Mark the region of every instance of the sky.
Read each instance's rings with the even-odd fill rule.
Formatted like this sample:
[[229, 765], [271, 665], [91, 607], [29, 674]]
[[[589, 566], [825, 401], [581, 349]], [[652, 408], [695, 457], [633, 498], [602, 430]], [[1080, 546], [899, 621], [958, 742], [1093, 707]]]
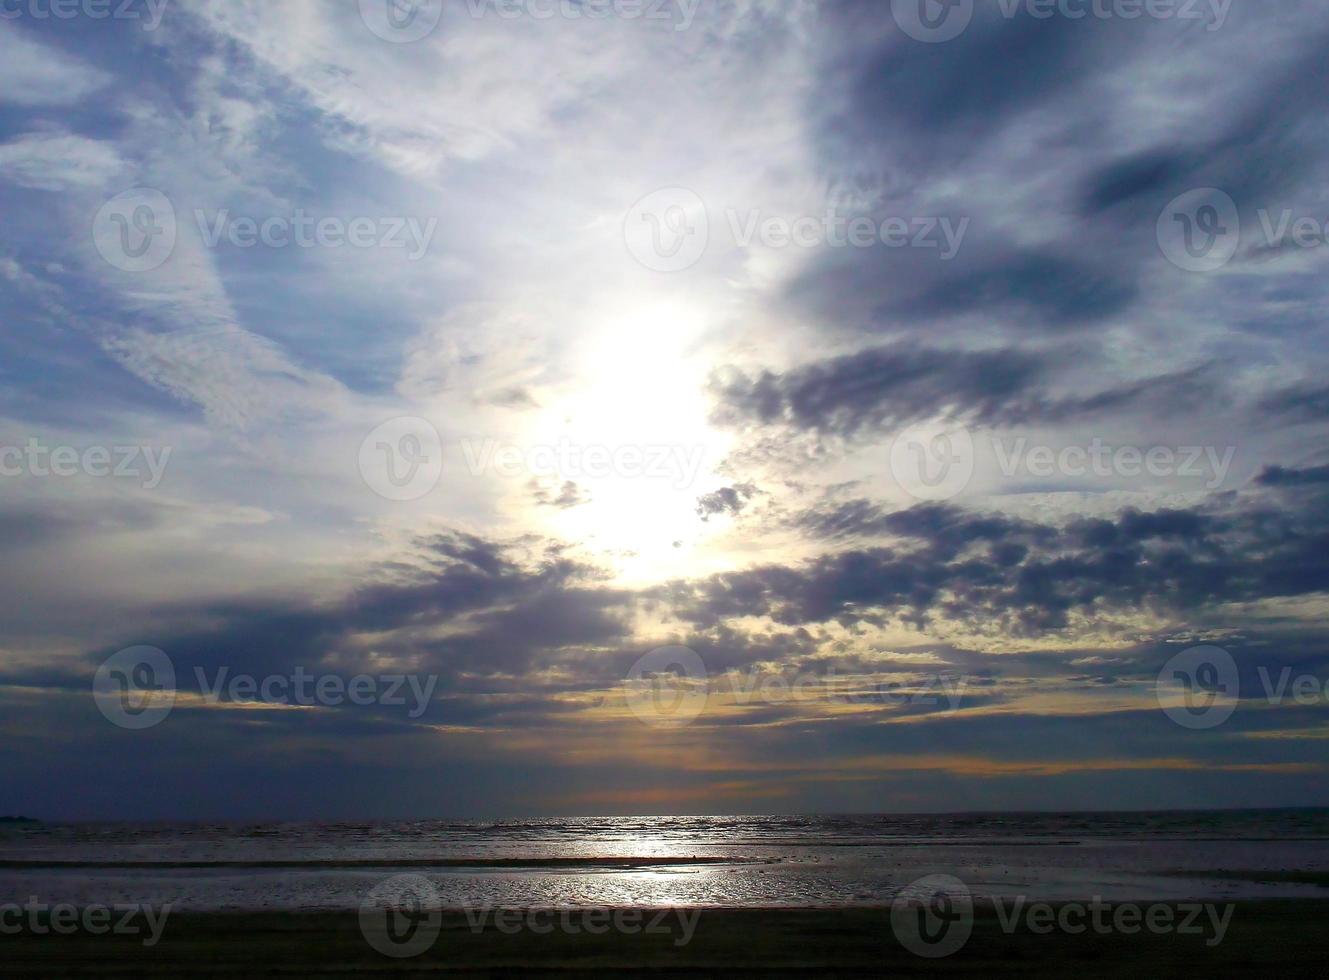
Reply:
[[0, 810], [51, 819], [327, 819], [605, 814], [1127, 809], [1326, 805], [1329, 549], [1329, 347], [1325, 343], [1329, 23], [1318, 0], [904, 0], [878, 3], [796, 0], [3, 0], [0, 25]]

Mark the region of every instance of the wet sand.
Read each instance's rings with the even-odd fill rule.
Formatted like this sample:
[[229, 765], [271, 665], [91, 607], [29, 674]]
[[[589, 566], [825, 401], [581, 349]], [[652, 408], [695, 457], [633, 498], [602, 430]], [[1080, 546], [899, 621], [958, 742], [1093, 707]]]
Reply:
[[635, 934], [503, 933], [491, 918], [481, 931], [462, 912], [445, 913], [441, 935], [426, 953], [411, 959], [390, 959], [368, 946], [355, 913], [173, 914], [157, 947], [145, 948], [140, 938], [119, 936], [0, 936], [0, 976], [80, 976], [409, 977], [431, 975], [479, 977], [616, 977], [635, 970], [653, 977], [904, 977], [929, 975], [1051, 977], [1158, 977], [1237, 976], [1320, 977], [1329, 943], [1324, 926], [1329, 900], [1239, 902], [1223, 942], [1211, 947], [1201, 935], [1034, 934], [1023, 926], [1007, 935], [991, 907], [978, 909], [972, 937], [961, 951], [941, 960], [922, 960], [903, 948], [893, 935], [887, 909], [803, 910], [703, 910], [690, 941], [679, 947], [679, 929]]

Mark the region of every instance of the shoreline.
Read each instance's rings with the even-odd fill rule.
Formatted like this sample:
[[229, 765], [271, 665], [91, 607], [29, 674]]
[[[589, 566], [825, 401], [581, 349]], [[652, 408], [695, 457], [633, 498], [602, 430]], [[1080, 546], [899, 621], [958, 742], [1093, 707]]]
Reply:
[[[1216, 944], [1202, 932], [1097, 931], [1043, 933], [1033, 916], [1014, 924], [986, 903], [975, 904], [971, 936], [954, 955], [928, 960], [907, 950], [894, 931], [889, 907], [696, 909], [690, 919], [666, 917], [677, 909], [605, 909], [597, 930], [560, 928], [553, 909], [544, 912], [539, 933], [530, 928], [539, 910], [444, 911], [436, 919], [437, 937], [415, 957], [393, 958], [373, 949], [355, 912], [182, 912], [170, 915], [155, 947], [129, 935], [37, 935], [27, 932], [4, 937], [0, 976], [62, 975], [67, 976], [411, 976], [442, 972], [473, 976], [616, 976], [626, 971], [648, 971], [655, 977], [730, 976], [872, 976], [934, 974], [1106, 977], [1115, 976], [1231, 975], [1252, 970], [1275, 976], [1319, 976], [1329, 942], [1319, 925], [1329, 912], [1329, 898], [1233, 902], [1228, 927]], [[612, 910], [633, 924], [632, 935], [610, 928]], [[1156, 903], [1184, 913], [1188, 903]], [[1050, 907], [1059, 910], [1083, 904], [1059, 902]]]
[[637, 858], [615, 857], [567, 857], [563, 858], [465, 858], [357, 859], [170, 861], [118, 861], [22, 860], [0, 860], [0, 870], [158, 870], [162, 871], [226, 869], [267, 870], [305, 870], [427, 868], [493, 869], [606, 868], [628, 871], [640, 868], [659, 868], [675, 866], [711, 866], [773, 863], [768, 859], [733, 857], [647, 857]]

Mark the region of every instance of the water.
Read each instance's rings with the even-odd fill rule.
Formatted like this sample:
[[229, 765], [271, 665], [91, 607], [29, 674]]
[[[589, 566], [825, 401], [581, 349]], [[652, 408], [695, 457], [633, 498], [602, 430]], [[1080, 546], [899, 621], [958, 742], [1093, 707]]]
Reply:
[[318, 824], [130, 824], [0, 826], [0, 904], [36, 896], [48, 902], [148, 903], [195, 910], [356, 909], [369, 891], [392, 875], [408, 873], [427, 876], [447, 907], [717, 906], [732, 907], [882, 905], [923, 874], [944, 873], [960, 877], [978, 897], [1024, 895], [1037, 900], [1179, 900], [1188, 898], [1325, 896], [1315, 885], [1185, 876], [1177, 872], [1329, 872], [1329, 810], [1112, 814], [1010, 814], [601, 818], [481, 822], [434, 821]]

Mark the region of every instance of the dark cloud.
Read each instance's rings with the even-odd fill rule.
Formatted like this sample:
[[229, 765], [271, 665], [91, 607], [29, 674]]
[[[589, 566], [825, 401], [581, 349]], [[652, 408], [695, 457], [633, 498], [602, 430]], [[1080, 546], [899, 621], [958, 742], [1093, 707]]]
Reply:
[[717, 401], [716, 420], [721, 423], [787, 424], [799, 428], [851, 436], [862, 429], [932, 417], [949, 408], [956, 414], [998, 415], [1012, 400], [1021, 399], [1027, 386], [1041, 375], [1046, 365], [1043, 359], [1016, 351], [950, 352], [905, 344], [868, 350], [797, 368], [781, 375], [766, 370], [752, 378], [738, 369], [718, 374], [711, 385]]
[[1191, 408], [1212, 397], [1213, 388], [1208, 367], [1122, 384], [1088, 395], [1054, 395], [1045, 386], [1060, 358], [1012, 349], [985, 351], [945, 350], [898, 343], [804, 365], [779, 374], [765, 369], [754, 376], [735, 368], [716, 373], [710, 388], [716, 403], [714, 421], [727, 425], [783, 425], [824, 435], [851, 437], [860, 433], [945, 416], [989, 426], [1068, 421], [1114, 411], [1146, 407]]
[[1317, 486], [1329, 483], [1329, 465], [1304, 469], [1290, 469], [1279, 466], [1267, 467], [1256, 480], [1260, 485], [1272, 487], [1290, 487]]
[[[292, 599], [219, 603], [161, 610], [164, 622], [197, 624], [187, 629], [165, 624], [160, 634], [122, 638], [117, 646], [143, 645], [160, 647], [173, 659], [181, 689], [196, 690], [196, 669], [211, 676], [224, 667], [233, 674], [287, 675], [297, 667], [349, 677], [359, 673], [385, 673], [385, 658], [401, 670], [439, 675], [446, 690], [466, 671], [521, 675], [538, 659], [567, 646], [593, 647], [624, 642], [630, 631], [625, 618], [632, 596], [600, 584], [602, 573], [595, 567], [563, 557], [555, 547], [534, 559], [520, 558], [510, 547], [471, 535], [447, 532], [422, 539], [411, 559], [378, 569], [378, 582], [361, 587], [341, 599], [321, 604]], [[95, 665], [116, 648], [105, 648], [87, 656]]]
[[760, 492], [757, 487], [751, 484], [742, 484], [734, 486], [725, 487], [698, 498], [696, 513], [707, 523], [711, 517], [725, 514], [736, 516], [743, 510], [751, 499]]
[[1100, 211], [1144, 195], [1157, 195], [1161, 188], [1179, 184], [1185, 175], [1193, 171], [1196, 162], [1190, 155], [1162, 150], [1153, 150], [1107, 164], [1090, 178], [1083, 193], [1085, 209], [1092, 212]]
[[1023, 320], [1055, 327], [1087, 326], [1127, 310], [1137, 295], [1136, 287], [1098, 266], [1055, 255], [1026, 250], [1014, 250], [995, 259], [949, 265], [932, 283], [913, 295], [906, 293], [897, 302], [885, 301], [877, 308], [881, 315], [895, 319], [933, 319], [981, 311], [1007, 313], [1016, 322]]
[[1270, 204], [1270, 195], [1281, 195], [1320, 170], [1328, 142], [1318, 127], [1305, 125], [1329, 109], [1329, 95], [1325, 85], [1325, 57], [1329, 49], [1329, 35], [1321, 34], [1286, 49], [1287, 57], [1265, 71], [1249, 91], [1227, 108], [1230, 116], [1207, 120], [1191, 129], [1196, 137], [1179, 147], [1177, 140], [1104, 164], [1091, 174], [1081, 191], [1084, 213], [1092, 214], [1121, 208], [1145, 218], [1156, 217], [1171, 198], [1196, 187], [1215, 186], [1233, 197], [1245, 213]]
[[1032, 116], [1052, 133], [1041, 136], [1050, 186], [1057, 171], [1075, 171], [1064, 162], [1084, 143], [1089, 118], [1105, 111], [1080, 91], [1093, 85], [1097, 69], [1130, 56], [1139, 33], [1107, 20], [1000, 16], [996, 8], [979, 4], [973, 24], [959, 37], [945, 44], [921, 44], [882, 26], [881, 18], [837, 4], [826, 18], [840, 33], [810, 104], [817, 142], [828, 173], [859, 170], [890, 174], [881, 197], [862, 210], [868, 217], [949, 215], [952, 223], [970, 222], [960, 248], [945, 262], [933, 251], [910, 248], [833, 249], [821, 253], [789, 287], [790, 301], [828, 325], [876, 333], [915, 329], [921, 323], [978, 315], [1021, 333], [1078, 329], [1126, 313], [1140, 296], [1135, 271], [1087, 233], [1049, 245], [1030, 244], [1046, 235], [1012, 235], [1010, 215], [1000, 215], [995, 201], [936, 186], [937, 174], [959, 167], [972, 174], [983, 172], [988, 148], [999, 143], [1005, 130]]
[[1114, 519], [1078, 519], [1059, 529], [999, 516], [983, 516], [936, 504], [888, 514], [859, 502], [803, 515], [803, 529], [843, 537], [864, 534], [895, 536], [897, 543], [823, 555], [796, 566], [769, 565], [672, 586], [671, 596], [678, 615], [689, 622], [712, 624], [734, 616], [767, 616], [782, 624], [924, 622], [934, 616], [999, 627], [1018, 636], [1066, 628], [1073, 612], [1148, 610], [1191, 613], [1228, 603], [1313, 594], [1329, 589], [1329, 536], [1318, 508], [1273, 510], [1256, 506], [1226, 514], [1200, 510], [1126, 511]]
[[522, 387], [514, 387], [495, 392], [486, 399], [487, 404], [503, 408], [518, 409], [522, 410], [540, 408], [539, 403], [529, 389]]
[[538, 480], [532, 480], [529, 485], [537, 506], [550, 507], [565, 510], [571, 509], [591, 502], [591, 493], [582, 488], [574, 481], [564, 481], [556, 494]]
[[[1222, 32], [1188, 19], [1033, 17], [1024, 9], [1006, 18], [991, 4], [977, 4], [974, 21], [962, 35], [944, 44], [917, 43], [892, 27], [876, 10], [831, 3], [823, 19], [834, 37], [808, 103], [815, 143], [832, 186], [848, 174], [881, 174], [876, 193], [858, 194], [846, 210], [869, 217], [946, 215], [971, 222], [962, 246], [950, 261], [939, 261], [936, 253], [912, 248], [824, 249], [787, 286], [788, 302], [823, 329], [893, 336], [975, 329], [1030, 338], [1125, 322], [1163, 298], [1149, 293], [1161, 265], [1155, 223], [1169, 200], [1198, 187], [1218, 187], [1235, 198], [1247, 227], [1255, 229], [1260, 208], [1303, 207], [1325, 175], [1328, 140], [1316, 122], [1329, 107], [1324, 66], [1329, 34], [1300, 27], [1295, 3], [1233, 9]], [[1238, 31], [1275, 39], [1243, 68], [1244, 85], [1224, 98], [1169, 99], [1167, 117], [1144, 128], [1155, 135], [1123, 152], [1120, 134], [1133, 131], [1141, 98], [1118, 78], [1135, 66], [1148, 73], [1163, 59], [1194, 81], [1227, 56], [1223, 39]], [[1267, 311], [1256, 301], [1250, 315], [1265, 330], [1288, 315], [1285, 304]], [[1242, 303], [1258, 299], [1243, 289]]]
[[1271, 393], [1261, 400], [1259, 408], [1273, 419], [1287, 423], [1309, 423], [1322, 422], [1329, 418], [1329, 385], [1319, 382], [1305, 382], [1298, 385]]
[[839, 68], [829, 66], [818, 101], [833, 108], [822, 117], [822, 135], [828, 149], [866, 144], [887, 147], [922, 159], [943, 155], [951, 159], [969, 157], [996, 132], [1021, 115], [1057, 103], [1074, 103], [1078, 89], [1089, 84], [1095, 68], [1122, 52], [1110, 42], [1130, 43], [1120, 24], [1063, 18], [1001, 17], [994, 5], [976, 4], [975, 19], [962, 35], [944, 44], [920, 44], [891, 28], [883, 32], [876, 10], [851, 11], [846, 4], [833, 4], [834, 18], [847, 41], [843, 47], [832, 49]]
[[[980, 316], [1018, 336], [1039, 336], [1072, 332], [1127, 313], [1140, 295], [1133, 271], [1106, 264], [1106, 253], [1086, 237], [1056, 250], [1017, 245], [985, 227], [980, 208], [951, 203], [946, 210], [971, 219], [953, 258], [943, 261], [933, 249], [886, 247], [829, 249], [817, 255], [790, 283], [785, 294], [796, 309], [834, 329], [874, 334], [916, 334], [920, 325]], [[919, 206], [899, 203], [892, 213], [915, 210]]]
[[141, 500], [109, 498], [98, 502], [74, 499], [63, 501], [52, 499], [40, 505], [12, 503], [0, 511], [0, 550], [50, 542], [75, 535], [83, 535], [143, 532], [164, 524], [171, 507], [155, 504], [146, 498]]
[[832, 539], [891, 536], [929, 540], [940, 554], [952, 556], [973, 542], [1022, 543], [1049, 543], [1058, 534], [1053, 528], [999, 516], [973, 513], [942, 505], [925, 505], [902, 511], [888, 511], [870, 501], [860, 499], [807, 511], [794, 521], [798, 527], [815, 538]]

